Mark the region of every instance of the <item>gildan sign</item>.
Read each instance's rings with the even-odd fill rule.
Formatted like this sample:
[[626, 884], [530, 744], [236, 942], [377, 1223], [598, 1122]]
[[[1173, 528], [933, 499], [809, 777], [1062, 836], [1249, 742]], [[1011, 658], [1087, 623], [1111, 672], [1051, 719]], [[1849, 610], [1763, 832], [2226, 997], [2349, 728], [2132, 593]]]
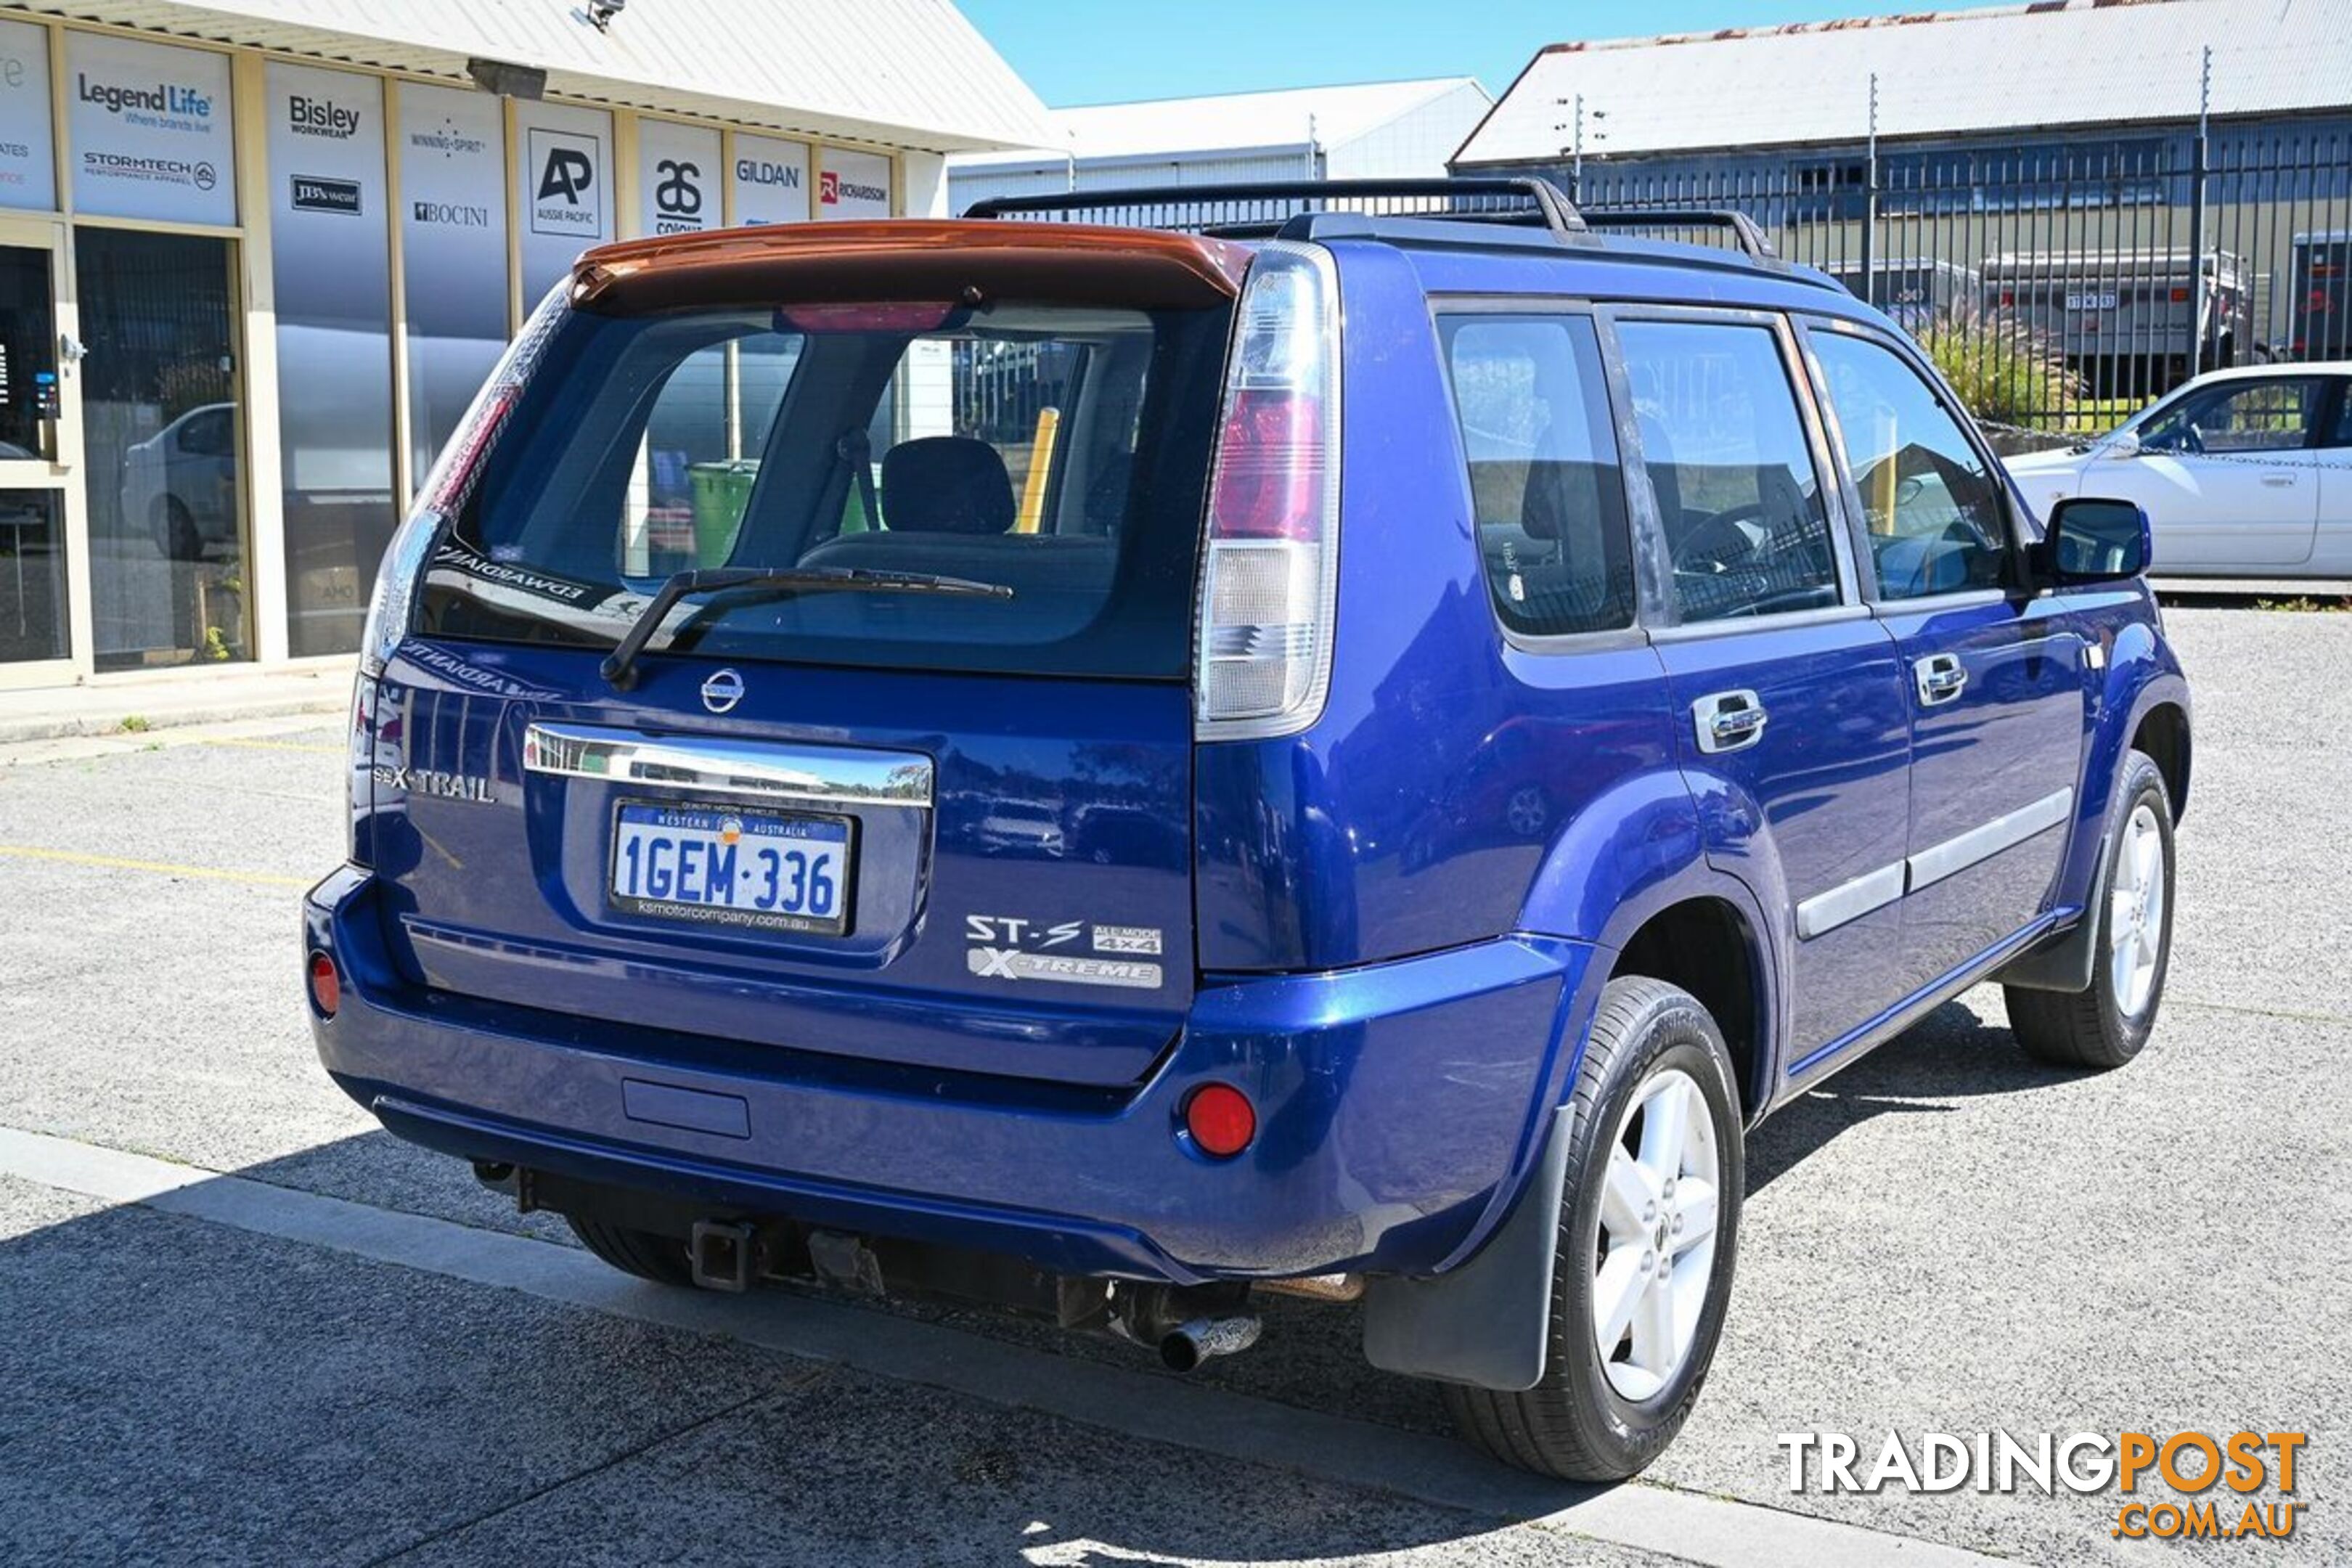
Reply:
[[646, 119], [639, 121], [639, 188], [642, 194], [641, 232], [650, 235], [692, 233], [721, 226], [722, 163], [720, 134], [713, 131]]
[[739, 132], [734, 141], [735, 156], [731, 171], [737, 224], [744, 226], [807, 221], [811, 215], [808, 148], [802, 144]]
[[74, 199], [78, 210], [93, 215], [226, 226], [236, 222], [228, 58], [225, 55], [76, 31], [67, 39], [68, 124]]
[[0, 205], [44, 210], [55, 208], [57, 201], [47, 31], [30, 24], [0, 21]]
[[608, 113], [541, 102], [517, 103], [515, 116], [522, 143], [517, 172], [522, 224], [521, 278], [527, 304], [561, 277], [582, 250], [613, 237], [611, 119]]
[[817, 216], [821, 220], [883, 218], [891, 216], [890, 161], [887, 156], [827, 148], [821, 150]]

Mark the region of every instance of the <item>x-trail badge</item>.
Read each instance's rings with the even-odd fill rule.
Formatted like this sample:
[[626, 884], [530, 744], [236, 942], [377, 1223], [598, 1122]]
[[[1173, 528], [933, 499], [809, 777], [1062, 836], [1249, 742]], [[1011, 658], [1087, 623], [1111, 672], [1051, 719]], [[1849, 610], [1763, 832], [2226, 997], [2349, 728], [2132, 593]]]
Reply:
[[745, 693], [745, 682], [738, 671], [729, 668], [716, 672], [706, 679], [699, 689], [707, 710], [714, 714], [725, 714], [737, 706]]

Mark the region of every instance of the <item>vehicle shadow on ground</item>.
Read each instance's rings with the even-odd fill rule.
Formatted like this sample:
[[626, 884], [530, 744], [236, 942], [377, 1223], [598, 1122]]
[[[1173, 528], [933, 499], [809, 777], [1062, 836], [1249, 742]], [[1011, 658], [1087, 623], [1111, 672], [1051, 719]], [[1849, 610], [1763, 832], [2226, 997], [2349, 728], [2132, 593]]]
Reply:
[[1949, 1101], [2050, 1089], [2083, 1076], [2079, 1071], [2042, 1064], [2025, 1054], [2008, 1027], [1989, 1025], [1958, 1001], [1944, 1004], [1910, 1029], [1780, 1109], [1749, 1136], [1746, 1146], [1748, 1190], [1749, 1199], [1850, 1130], [1883, 1115], [1939, 1117], [1956, 1109]]
[[[0, 1426], [11, 1456], [0, 1474], [0, 1561], [194, 1557], [361, 1563], [415, 1551], [418, 1563], [605, 1555], [613, 1560], [1093, 1563], [1452, 1555], [1508, 1518], [1544, 1514], [1595, 1493], [1493, 1468], [1465, 1452], [1432, 1458], [1486, 1500], [1475, 1512], [1394, 1496], [1399, 1436], [1372, 1436], [1360, 1479], [1324, 1424], [1270, 1405], [1241, 1415], [1255, 1460], [1140, 1436], [948, 1386], [790, 1352], [661, 1316], [657, 1287], [621, 1285], [610, 1310], [194, 1216], [250, 1196], [248, 1183], [311, 1187], [402, 1154], [383, 1134], [364, 1134], [180, 1190], [168, 1214], [125, 1205], [30, 1226], [0, 1244]], [[721, 1308], [790, 1315], [803, 1305], [780, 1290]], [[1131, 1385], [1135, 1401], [1153, 1399], [1156, 1370]], [[1295, 1453], [1318, 1461], [1269, 1485]], [[951, 1337], [929, 1353], [951, 1367], [960, 1354]]]

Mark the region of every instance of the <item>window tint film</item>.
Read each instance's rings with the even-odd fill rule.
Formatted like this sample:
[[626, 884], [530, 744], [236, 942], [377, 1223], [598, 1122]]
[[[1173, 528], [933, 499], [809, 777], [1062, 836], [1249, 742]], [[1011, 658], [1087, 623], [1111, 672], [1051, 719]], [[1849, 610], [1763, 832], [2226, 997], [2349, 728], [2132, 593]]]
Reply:
[[2189, 454], [2294, 450], [2306, 446], [2325, 396], [2326, 382], [2317, 376], [2225, 382], [2189, 395], [2138, 431], [2142, 449]]
[[1927, 383], [1894, 352], [1865, 340], [1828, 331], [1810, 334], [1843, 443], [1847, 468], [1859, 494], [1883, 595], [1899, 599], [2001, 585], [2007, 544], [2000, 486]]
[[1224, 310], [1154, 310], [1005, 304], [981, 310], [897, 305], [682, 310], [635, 317], [572, 311], [562, 319], [425, 577], [421, 626], [441, 636], [608, 647], [674, 573], [720, 566], [959, 578], [1011, 590], [1008, 596], [893, 589], [702, 595], [673, 616], [653, 652], [927, 668], [1175, 678], [1188, 670], [1193, 568], [1228, 318]]
[[1470, 478], [1476, 531], [1493, 603], [1506, 626], [1528, 636], [1559, 635], [1623, 627], [1632, 624], [1633, 573], [1622, 481], [1597, 339], [1591, 321], [1580, 317], [1475, 315], [1446, 318], [1440, 324]]
[[1618, 326], [1647, 471], [1672, 562], [1672, 594], [1683, 622], [1701, 622], [1828, 607], [1839, 603], [1834, 552], [1823, 498], [1776, 335], [1766, 327], [1711, 322], [1624, 321]]

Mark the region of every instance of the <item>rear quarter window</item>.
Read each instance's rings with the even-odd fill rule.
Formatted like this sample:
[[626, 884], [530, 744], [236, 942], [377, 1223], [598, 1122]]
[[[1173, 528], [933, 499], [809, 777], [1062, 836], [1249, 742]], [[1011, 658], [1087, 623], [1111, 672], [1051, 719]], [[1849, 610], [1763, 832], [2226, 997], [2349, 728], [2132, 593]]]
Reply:
[[1439, 327], [1469, 479], [1476, 538], [1495, 612], [1512, 631], [1538, 637], [1628, 627], [1633, 622], [1633, 585], [1627, 514], [1597, 335], [1590, 319], [1576, 315], [1477, 313], [1440, 317]]

